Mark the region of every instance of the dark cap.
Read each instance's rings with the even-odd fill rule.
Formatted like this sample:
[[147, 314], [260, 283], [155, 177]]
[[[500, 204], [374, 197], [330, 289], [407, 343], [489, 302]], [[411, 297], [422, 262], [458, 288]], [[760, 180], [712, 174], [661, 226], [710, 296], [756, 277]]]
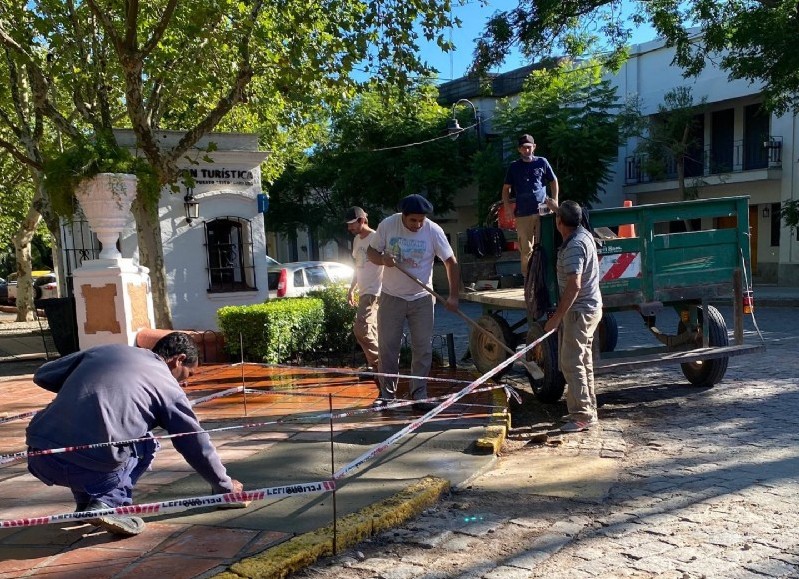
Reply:
[[535, 142], [532, 136], [528, 134], [524, 134], [519, 137], [518, 142], [518, 146], [520, 147], [527, 144], [535, 144]]
[[361, 207], [353, 206], [348, 209], [345, 214], [345, 222], [348, 224], [352, 223], [359, 219], [363, 218], [363, 219], [367, 218], [367, 214]]
[[400, 201], [399, 206], [400, 211], [404, 214], [431, 214], [434, 210], [433, 206], [429, 200], [418, 194], [413, 194], [408, 196], [407, 196]]

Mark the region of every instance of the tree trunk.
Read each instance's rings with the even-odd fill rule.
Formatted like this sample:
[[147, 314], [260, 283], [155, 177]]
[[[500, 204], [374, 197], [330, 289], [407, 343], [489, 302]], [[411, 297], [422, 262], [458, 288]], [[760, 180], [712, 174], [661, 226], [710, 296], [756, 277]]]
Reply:
[[[34, 209], [32, 204], [13, 239], [17, 264], [17, 295], [16, 299], [17, 315], [16, 322], [33, 322], [33, 298], [32, 261], [31, 242], [40, 219], [41, 215]], [[37, 190], [37, 198], [39, 194]]]
[[145, 206], [137, 195], [132, 205], [131, 210], [135, 217], [139, 250], [139, 262], [149, 270], [153, 299], [155, 327], [159, 329], [173, 329], [171, 315], [171, 310], [168, 297], [166, 274], [164, 264], [163, 247], [157, 206], [151, 209]]

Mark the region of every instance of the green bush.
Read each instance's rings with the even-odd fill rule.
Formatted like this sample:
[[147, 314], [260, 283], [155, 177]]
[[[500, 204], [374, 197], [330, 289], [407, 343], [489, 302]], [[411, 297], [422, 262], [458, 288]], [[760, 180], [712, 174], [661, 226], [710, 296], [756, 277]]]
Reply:
[[356, 344], [353, 332], [353, 325], [357, 309], [349, 304], [347, 298], [348, 286], [341, 284], [335, 284], [322, 289], [309, 292], [308, 296], [320, 299], [324, 302], [324, 333], [320, 345], [326, 352], [347, 353], [353, 350]]
[[313, 351], [320, 347], [325, 322], [324, 301], [316, 298], [287, 298], [264, 303], [245, 306], [227, 306], [219, 309], [217, 313], [220, 328], [225, 338], [226, 349], [235, 361], [241, 358], [240, 346], [243, 342], [244, 359], [251, 361], [255, 360], [270, 363], [281, 363], [289, 360], [298, 354]]

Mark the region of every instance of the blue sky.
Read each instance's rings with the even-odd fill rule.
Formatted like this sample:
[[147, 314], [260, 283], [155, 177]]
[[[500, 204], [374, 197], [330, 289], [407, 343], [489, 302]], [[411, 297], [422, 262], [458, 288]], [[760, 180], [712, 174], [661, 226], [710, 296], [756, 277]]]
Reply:
[[[433, 43], [420, 44], [422, 56], [430, 65], [438, 70], [440, 80], [445, 81], [464, 76], [471, 61], [475, 39], [479, 36], [487, 20], [494, 12], [512, 9], [518, 5], [517, 0], [490, 0], [486, 3], [476, 0], [466, 0], [464, 5], [457, 0], [453, 0], [453, 16], [462, 20], [462, 26], [448, 31], [456, 47], [454, 52], [444, 53]], [[649, 27], [634, 31], [632, 43], [639, 43], [654, 39], [654, 31]], [[512, 55], [497, 72], [503, 72], [517, 68], [525, 64], [518, 53]], [[635, 3], [631, 0], [624, 0], [624, 10], [632, 10]]]

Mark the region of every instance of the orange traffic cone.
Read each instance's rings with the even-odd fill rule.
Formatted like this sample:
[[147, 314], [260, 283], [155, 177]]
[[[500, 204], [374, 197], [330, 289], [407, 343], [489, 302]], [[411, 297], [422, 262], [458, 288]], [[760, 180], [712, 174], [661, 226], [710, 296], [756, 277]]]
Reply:
[[[634, 224], [630, 223], [631, 224], [625, 224], [619, 225], [619, 229], [618, 236], [623, 238], [627, 238], [636, 237], [635, 231]], [[626, 200], [622, 203], [624, 207], [632, 207], [632, 200]]]

